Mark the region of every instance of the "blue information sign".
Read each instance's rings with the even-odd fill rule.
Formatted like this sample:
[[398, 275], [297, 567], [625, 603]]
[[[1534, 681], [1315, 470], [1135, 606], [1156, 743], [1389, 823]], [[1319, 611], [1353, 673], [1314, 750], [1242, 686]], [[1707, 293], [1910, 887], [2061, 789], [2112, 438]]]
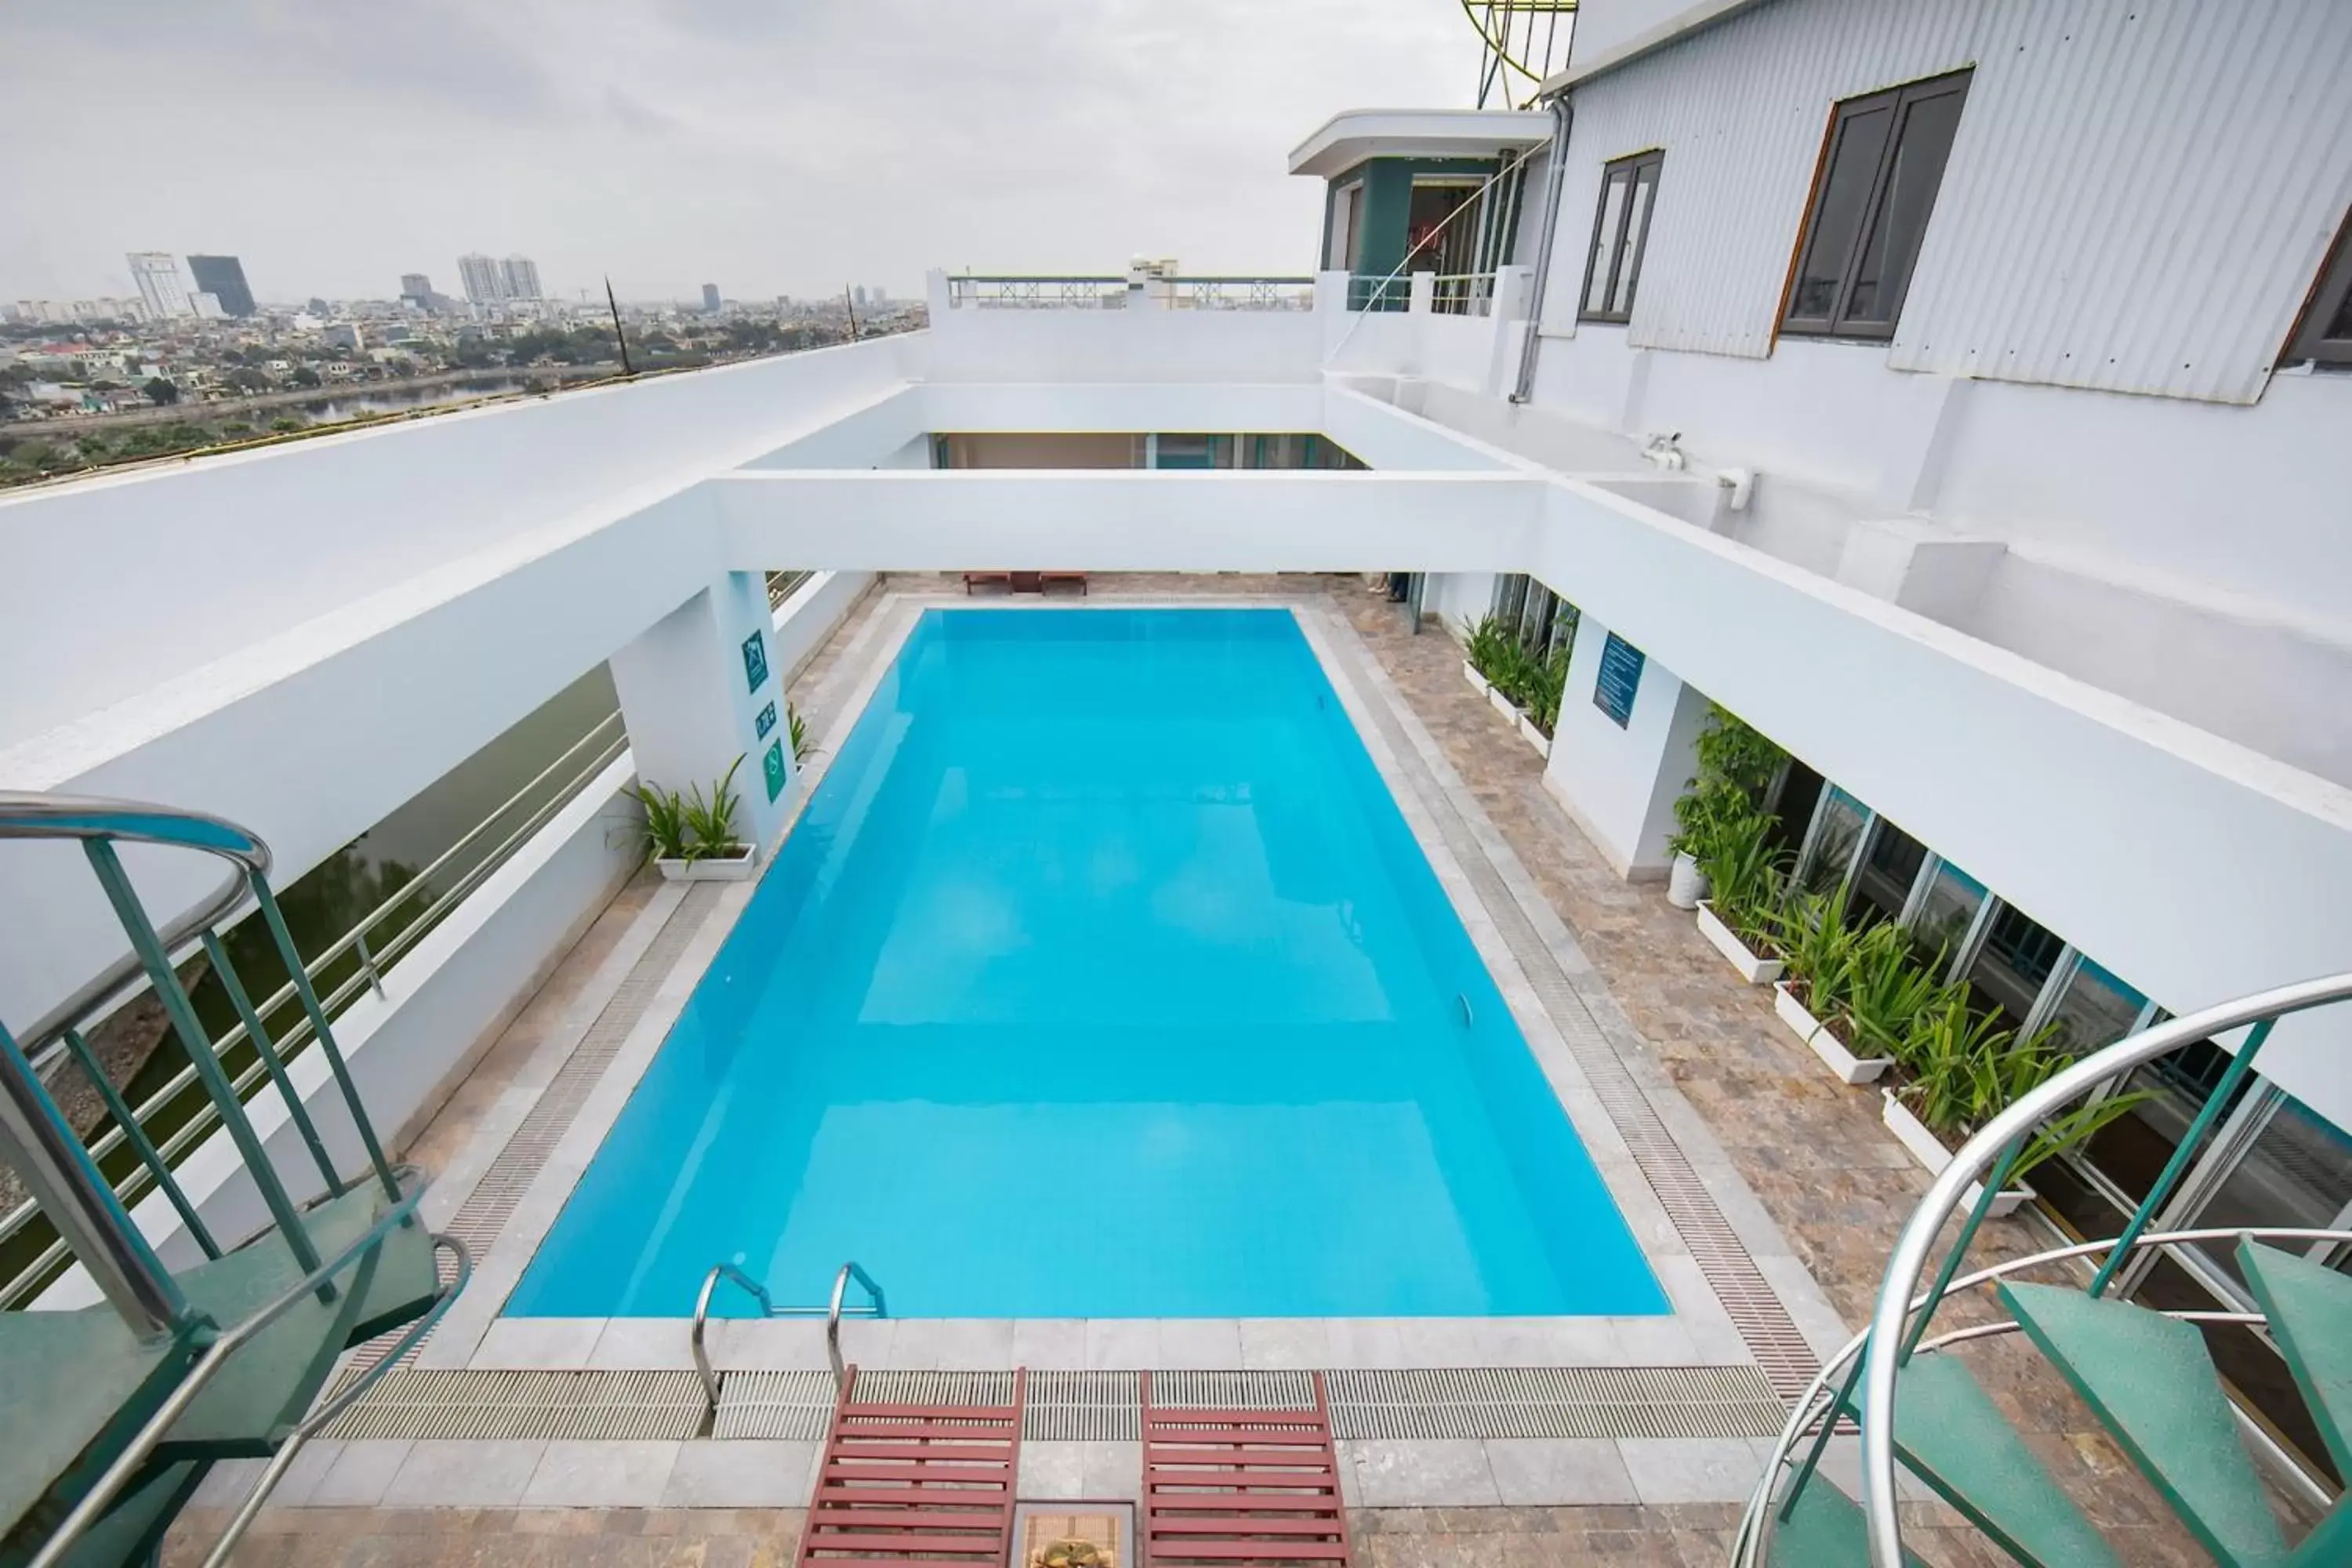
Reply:
[[1628, 727], [1646, 657], [1642, 651], [1612, 633], [1606, 637], [1593, 695], [1593, 704], [1622, 728]]
[[762, 708], [756, 717], [756, 737], [764, 740], [775, 727], [778, 718], [775, 702], [771, 701]]
[[756, 630], [743, 642], [741, 650], [749, 690], [755, 695], [764, 685], [769, 679], [769, 667], [762, 632]]

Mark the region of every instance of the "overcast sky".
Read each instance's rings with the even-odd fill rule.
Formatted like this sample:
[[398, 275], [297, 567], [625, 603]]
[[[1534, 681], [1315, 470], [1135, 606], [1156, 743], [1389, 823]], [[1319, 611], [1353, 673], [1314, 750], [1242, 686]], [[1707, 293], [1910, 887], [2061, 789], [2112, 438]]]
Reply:
[[236, 254], [260, 298], [391, 297], [407, 270], [457, 294], [456, 256], [469, 250], [534, 257], [549, 289], [569, 296], [609, 272], [623, 298], [690, 297], [708, 279], [735, 299], [831, 291], [852, 280], [913, 293], [929, 266], [995, 271], [1114, 271], [1135, 254], [1177, 257], [1193, 273], [1310, 270], [1320, 220], [1318, 183], [1284, 174], [1286, 151], [1338, 109], [1378, 106], [1470, 107], [1478, 41], [1454, 0], [8, 0], [0, 8], [0, 92], [15, 142], [0, 188], [0, 298], [131, 294], [126, 251]]

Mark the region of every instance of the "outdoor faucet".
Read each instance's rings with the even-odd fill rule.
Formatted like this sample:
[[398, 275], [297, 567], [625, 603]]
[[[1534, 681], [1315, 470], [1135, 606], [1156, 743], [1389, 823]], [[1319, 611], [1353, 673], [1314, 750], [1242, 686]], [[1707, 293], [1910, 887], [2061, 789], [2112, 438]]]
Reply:
[[1651, 436], [1642, 453], [1642, 457], [1663, 469], [1678, 472], [1685, 468], [1686, 460], [1679, 447], [1680, 432], [1657, 433]]

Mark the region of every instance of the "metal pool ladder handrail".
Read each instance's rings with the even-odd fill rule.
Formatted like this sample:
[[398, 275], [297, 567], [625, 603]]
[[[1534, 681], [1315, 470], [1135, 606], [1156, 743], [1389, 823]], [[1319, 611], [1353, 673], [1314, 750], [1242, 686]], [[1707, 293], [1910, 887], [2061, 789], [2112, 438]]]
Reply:
[[[706, 1420], [715, 1417], [720, 1393], [718, 1377], [709, 1360], [705, 1341], [710, 1300], [721, 1280], [732, 1281], [759, 1301], [764, 1318], [825, 1316], [827, 1351], [837, 1388], [845, 1379], [845, 1366], [839, 1346], [840, 1321], [844, 1315], [879, 1319], [888, 1316], [883, 1288], [856, 1262], [851, 1259], [837, 1271], [827, 1307], [777, 1306], [767, 1288], [730, 1261], [715, 1264], [706, 1276], [698, 1297], [690, 1331], [690, 1348], [707, 1398]], [[844, 1304], [846, 1289], [853, 1276], [870, 1296], [864, 1306]]]

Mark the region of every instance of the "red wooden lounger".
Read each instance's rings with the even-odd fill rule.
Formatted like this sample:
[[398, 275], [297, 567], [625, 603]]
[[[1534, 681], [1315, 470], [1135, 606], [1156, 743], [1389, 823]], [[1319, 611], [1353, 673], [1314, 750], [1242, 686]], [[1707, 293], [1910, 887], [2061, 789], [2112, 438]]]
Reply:
[[1003, 1568], [1010, 1558], [1025, 1390], [1025, 1372], [1015, 1370], [1010, 1406], [860, 1403], [856, 1396], [858, 1369], [849, 1366], [828, 1437], [796, 1562], [803, 1568], [875, 1568], [921, 1562], [938, 1568]]
[[1013, 574], [1002, 571], [977, 571], [961, 574], [967, 595], [971, 595], [975, 585], [1003, 585], [1010, 592], [1013, 586]]
[[1154, 1405], [1150, 1373], [1142, 1378], [1144, 1568], [1245, 1568], [1349, 1567], [1350, 1544], [1322, 1374], [1313, 1373], [1315, 1407], [1307, 1410], [1184, 1409]]
[[1089, 593], [1088, 575], [1086, 572], [1058, 571], [1047, 571], [1039, 573], [1041, 593], [1057, 584], [1066, 585], [1075, 584], [1081, 595], [1085, 595]]

